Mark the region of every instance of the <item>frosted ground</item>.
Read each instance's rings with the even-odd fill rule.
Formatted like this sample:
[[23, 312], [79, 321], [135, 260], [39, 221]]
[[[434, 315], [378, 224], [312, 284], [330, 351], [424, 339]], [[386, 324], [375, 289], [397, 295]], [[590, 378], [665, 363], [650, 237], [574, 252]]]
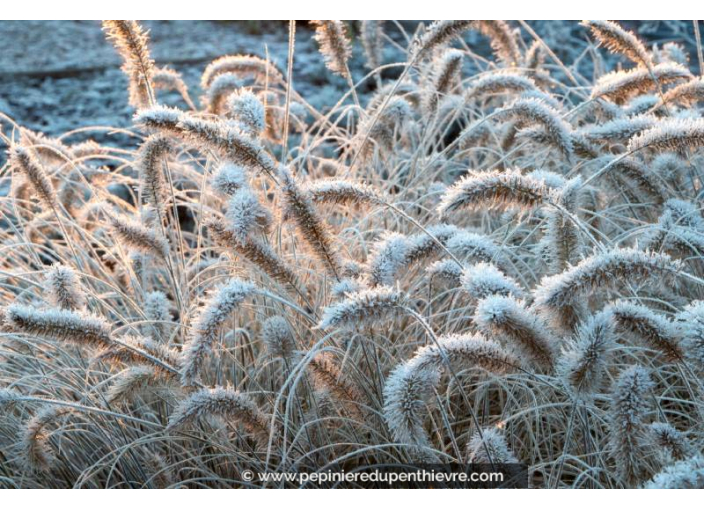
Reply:
[[[126, 89], [127, 80], [119, 68], [119, 57], [105, 38], [98, 21], [0, 21], [0, 39], [9, 42], [0, 53], [0, 111], [11, 116], [20, 124], [53, 136], [87, 125], [130, 126], [133, 111], [127, 102]], [[152, 54], [159, 65], [169, 65], [183, 74], [194, 98], [199, 98], [198, 80], [206, 64], [218, 56], [236, 53], [255, 53], [261, 56], [268, 55], [281, 69], [286, 65], [287, 37], [286, 24], [273, 22], [145, 21], [150, 31]], [[312, 37], [312, 32], [302, 23], [298, 23], [293, 85], [314, 106], [321, 108], [335, 103], [346, 88], [344, 80], [327, 74]], [[574, 23], [552, 22], [533, 22], [533, 26], [558, 53], [586, 45], [583, 32], [576, 31]], [[652, 42], [675, 40], [694, 44], [692, 25], [687, 22], [650, 22], [638, 24], [638, 31]], [[360, 46], [356, 44], [351, 67], [356, 80], [365, 74]], [[388, 62], [406, 59], [401, 51], [387, 44], [385, 57]], [[399, 41], [404, 37], [399, 27], [387, 22], [386, 32]], [[467, 42], [488, 48], [485, 41], [475, 34], [469, 34]], [[403, 29], [411, 36], [417, 22], [404, 22]], [[179, 97], [175, 94], [169, 98], [177, 102]], [[105, 135], [95, 134], [98, 139]]]
[[[98, 21], [0, 22], [0, 38], [12, 42], [0, 56], [0, 110], [8, 114], [21, 124], [53, 136], [88, 125], [130, 126], [133, 109], [127, 104], [126, 88], [127, 80], [120, 70], [120, 60], [113, 47], [106, 42]], [[287, 47], [286, 24], [264, 23], [193, 21], [154, 21], [143, 23], [149, 28], [153, 56], [159, 65], [167, 64], [183, 74], [195, 99], [200, 95], [197, 85], [202, 70], [208, 62], [221, 55], [250, 52], [269, 56], [278, 66], [285, 66]], [[336, 90], [315, 51], [309, 32], [304, 31], [297, 45], [299, 64], [297, 85], [312, 87], [319, 100]], [[166, 99], [179, 101], [177, 94]]]

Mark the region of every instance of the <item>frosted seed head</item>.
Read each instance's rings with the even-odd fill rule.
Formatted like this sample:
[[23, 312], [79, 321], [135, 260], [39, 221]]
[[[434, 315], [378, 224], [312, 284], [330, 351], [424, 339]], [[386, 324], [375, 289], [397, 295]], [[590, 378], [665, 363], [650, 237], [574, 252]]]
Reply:
[[507, 464], [518, 463], [517, 459], [510, 449], [501, 430], [497, 428], [484, 428], [481, 433], [475, 432], [472, 436], [467, 446], [467, 452], [469, 463], [486, 464]]
[[271, 83], [283, 83], [283, 77], [281, 73], [272, 62], [268, 61], [256, 56], [244, 55], [228, 55], [216, 59], [207, 66], [201, 78], [201, 89], [207, 90], [215, 78], [219, 75], [225, 73], [232, 73], [243, 78], [253, 78], [257, 83], [264, 84], [267, 80]]
[[537, 124], [541, 126], [545, 129], [547, 140], [569, 161], [572, 159], [574, 150], [572, 139], [572, 128], [555, 109], [551, 107], [542, 99], [538, 99], [531, 97], [525, 97], [517, 100], [507, 107], [496, 113], [499, 119], [514, 119], [522, 123], [533, 124]]
[[202, 389], [193, 393], [179, 404], [170, 417], [167, 427], [169, 431], [180, 428], [199, 419], [205, 419], [216, 417], [224, 419], [228, 424], [232, 423], [241, 425], [247, 433], [252, 435], [257, 441], [259, 447], [265, 447], [270, 436], [270, 419], [259, 408], [255, 401], [247, 394], [228, 388], [216, 387]]
[[603, 75], [595, 84], [592, 89], [591, 98], [606, 98], [621, 103], [637, 95], [649, 92], [656, 88], [653, 77], [662, 85], [673, 83], [684, 79], [691, 78], [691, 73], [687, 68], [678, 64], [668, 63], [663, 63], [650, 68], [640, 67], [626, 71], [616, 71]]
[[490, 209], [504, 210], [510, 207], [519, 207], [526, 211], [541, 204], [547, 199], [549, 190], [542, 182], [522, 174], [520, 170], [511, 170], [503, 171], [496, 170], [487, 172], [470, 172], [451, 187], [443, 197], [437, 209], [441, 216], [460, 209], [466, 208], [471, 210]]
[[652, 392], [654, 385], [648, 370], [641, 366], [633, 365], [622, 371], [617, 380], [612, 391], [609, 413], [610, 423], [610, 432], [609, 443], [612, 458], [616, 461], [616, 471], [619, 477], [625, 482], [633, 485], [641, 483], [653, 474], [653, 464], [651, 460], [654, 456], [652, 437], [648, 436], [649, 430], [647, 424], [652, 405]]
[[382, 63], [383, 49], [383, 43], [382, 39], [383, 33], [382, 29], [383, 21], [375, 20], [363, 20], [361, 23], [361, 38], [362, 44], [367, 60], [367, 67], [371, 69], [375, 69]]
[[608, 309], [614, 319], [617, 329], [653, 350], [661, 352], [669, 362], [677, 362], [682, 360], [683, 353], [679, 341], [679, 333], [673, 323], [665, 317], [644, 306], [633, 303], [629, 301], [621, 300], [610, 305]]
[[429, 265], [425, 270], [428, 277], [435, 279], [440, 279], [440, 281], [446, 284], [454, 286], [459, 286], [462, 273], [462, 267], [453, 260], [451, 259], [443, 259], [445, 260], [436, 261]]
[[647, 369], [638, 365], [632, 365], [622, 371], [616, 382], [611, 395], [611, 403], [616, 425], [624, 428], [624, 432], [628, 433], [629, 424], [641, 423], [651, 407], [651, 403], [648, 398], [654, 387], [654, 384]]
[[180, 122], [183, 112], [175, 108], [159, 105], [153, 107], [140, 110], [135, 114], [134, 119], [135, 124], [143, 126], [149, 129], [168, 131], [176, 131], [178, 123]]
[[507, 347], [529, 360], [540, 369], [549, 370], [553, 368], [556, 351], [557, 341], [540, 317], [532, 310], [527, 309], [523, 302], [509, 296], [493, 295], [478, 302], [474, 316], [474, 321], [481, 330], [495, 338], [502, 338]]
[[384, 198], [381, 192], [370, 186], [360, 183], [348, 180], [338, 179], [319, 179], [306, 184], [305, 188], [314, 203], [320, 203], [343, 204], [361, 205], [368, 204], [378, 205], [384, 203]]
[[244, 168], [238, 165], [226, 161], [225, 163], [221, 164], [213, 177], [213, 187], [218, 191], [227, 195], [232, 195], [238, 190], [247, 184], [246, 172]]
[[504, 259], [502, 251], [489, 237], [471, 232], [462, 231], [456, 234], [448, 240], [446, 245], [448, 250], [461, 260], [474, 261], [491, 262], [503, 267]]
[[689, 457], [695, 453], [695, 451], [685, 434], [667, 423], [656, 422], [650, 424], [650, 429], [657, 445], [662, 449], [661, 456], [666, 462], [674, 460], [682, 460]]
[[399, 270], [406, 265], [410, 246], [409, 240], [405, 235], [393, 232], [387, 232], [383, 236], [375, 245], [372, 251], [371, 260], [369, 264], [369, 283], [372, 286], [383, 285], [389, 286], [394, 284]]
[[280, 358], [286, 360], [291, 360], [296, 348], [296, 343], [290, 327], [287, 321], [282, 316], [274, 316], [265, 320], [262, 325], [262, 338], [270, 355], [276, 358]]
[[393, 317], [405, 303], [406, 299], [400, 291], [387, 287], [380, 286], [373, 289], [367, 289], [348, 295], [346, 299], [334, 305], [327, 307], [323, 310], [323, 317], [318, 327], [322, 329], [337, 328], [353, 329], [367, 325], [373, 325]]
[[468, 90], [465, 95], [467, 99], [479, 97], [489, 94], [514, 93], [523, 93], [536, 89], [535, 82], [531, 79], [517, 74], [505, 72], [495, 72], [487, 74], [472, 82]]
[[352, 53], [350, 42], [347, 35], [347, 31], [343, 22], [339, 20], [312, 20], [311, 22], [316, 28], [315, 38], [319, 45], [321, 54], [323, 55], [327, 66], [332, 72], [343, 76], [347, 76], [347, 62]]
[[666, 255], [646, 252], [629, 248], [612, 249], [608, 252], [594, 255], [583, 260], [577, 265], [566, 270], [560, 274], [544, 277], [539, 286], [534, 290], [535, 305], [541, 308], [562, 308], [572, 304], [587, 292], [595, 288], [605, 286], [613, 287], [628, 279], [636, 278], [673, 277], [679, 269], [679, 264]]
[[692, 364], [700, 369], [704, 369], [704, 301], [695, 301], [690, 304], [681, 312], [677, 316], [679, 332], [681, 337], [680, 345], [683, 351], [685, 356]]
[[241, 88], [243, 84], [239, 77], [233, 73], [224, 73], [215, 77], [207, 91], [207, 94], [202, 99], [203, 103], [207, 105], [209, 112], [219, 114], [222, 110], [223, 104], [228, 94]]
[[682, 45], [675, 42], [667, 42], [660, 49], [657, 44], [653, 44], [653, 59], [655, 64], [668, 63], [672, 63], [679, 64], [683, 66], [687, 66], [689, 62], [689, 56], [686, 50]]
[[474, 369], [480, 369], [494, 374], [501, 375], [513, 372], [521, 366], [519, 359], [496, 343], [478, 334], [453, 334], [440, 337], [436, 345], [431, 345], [420, 348], [409, 362], [419, 368], [432, 367], [445, 371], [449, 362], [454, 371], [459, 371]]
[[566, 348], [558, 362], [557, 372], [567, 387], [576, 395], [584, 399], [591, 399], [595, 393], [599, 392], [606, 377], [610, 352], [615, 344], [615, 337], [613, 321], [610, 312], [602, 312], [590, 317], [586, 322], [580, 324], [577, 331], [576, 337]]
[[700, 231], [704, 231], [704, 220], [702, 217], [700, 209], [694, 204], [685, 200], [675, 199], [668, 199], [664, 205], [665, 211], [669, 212], [672, 216], [673, 223], [679, 226], [683, 226]]
[[51, 304], [60, 308], [70, 310], [79, 310], [85, 307], [86, 300], [83, 292], [80, 287], [80, 283], [73, 269], [68, 266], [61, 264], [55, 264], [48, 272], [46, 278], [46, 286], [49, 296], [49, 300]]
[[345, 278], [339, 282], [334, 285], [331, 291], [332, 294], [335, 299], [342, 299], [346, 298], [349, 294], [353, 294], [362, 290], [366, 288], [364, 282], [357, 278]]
[[434, 367], [420, 368], [408, 362], [400, 365], [392, 371], [387, 380], [384, 389], [384, 417], [396, 441], [403, 444], [418, 446], [429, 446], [430, 442], [424, 425], [427, 414], [427, 410], [430, 405], [434, 389], [438, 385], [440, 374]]
[[266, 128], [266, 114], [265, 107], [257, 96], [249, 90], [240, 90], [230, 95], [227, 100], [227, 106], [229, 114], [240, 123], [244, 131], [251, 136], [255, 138], [259, 137]]
[[100, 346], [104, 346], [111, 343], [111, 329], [109, 323], [100, 317], [81, 311], [54, 309], [42, 309], [32, 306], [15, 303], [5, 308], [5, 321], [15, 331], [49, 338], [62, 341], [69, 341], [81, 344], [90, 344]]
[[407, 253], [407, 261], [409, 264], [414, 263], [418, 263], [427, 258], [443, 252], [442, 248], [452, 237], [464, 231], [454, 225], [448, 224], [433, 225], [427, 228], [427, 233], [424, 232], [407, 238], [409, 245]]
[[601, 45], [608, 49], [611, 53], [624, 55], [637, 64], [646, 67], [652, 66], [652, 57], [643, 44], [632, 32], [624, 30], [620, 25], [614, 22], [606, 20], [585, 20], [581, 24], [591, 29], [592, 33], [597, 39]]
[[701, 489], [704, 485], [704, 457], [697, 455], [692, 457], [678, 462], [665, 468], [650, 481], [643, 486], [647, 489]]
[[230, 198], [226, 215], [226, 229], [231, 232], [240, 243], [244, 243], [250, 235], [258, 231], [266, 232], [271, 224], [272, 220], [271, 215], [261, 204], [252, 190], [248, 188], [239, 188]]
[[170, 311], [171, 306], [169, 300], [163, 292], [159, 291], [154, 291], [147, 294], [145, 301], [145, 315], [150, 321], [154, 321], [152, 328], [162, 340], [166, 340], [165, 336], [169, 325], [164, 323], [172, 321], [172, 317]]
[[462, 272], [461, 281], [463, 290], [474, 300], [480, 300], [493, 295], [506, 296], [513, 296], [517, 298], [523, 297], [524, 293], [519, 284], [513, 279], [507, 276], [491, 263], [480, 263], [469, 267]]
[[410, 53], [418, 58], [430, 56], [434, 50], [449, 42], [453, 39], [459, 36], [465, 31], [476, 26], [476, 21], [470, 20], [436, 20], [420, 33], [416, 36], [411, 44]]
[[181, 381], [184, 386], [194, 385], [198, 380], [205, 356], [212, 348], [218, 337], [221, 328], [230, 315], [234, 311], [249, 297], [257, 291], [257, 287], [251, 283], [235, 278], [220, 286], [209, 295], [206, 303], [199, 311], [193, 325], [191, 335], [183, 349], [181, 364]]

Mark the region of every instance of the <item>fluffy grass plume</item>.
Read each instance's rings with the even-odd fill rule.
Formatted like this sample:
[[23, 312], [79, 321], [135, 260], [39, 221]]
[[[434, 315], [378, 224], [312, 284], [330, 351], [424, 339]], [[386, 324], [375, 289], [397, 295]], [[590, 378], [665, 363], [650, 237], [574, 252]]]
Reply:
[[436, 460], [435, 456], [426, 450], [430, 448], [430, 440], [424, 427], [431, 398], [435, 387], [439, 380], [439, 373], [436, 369], [430, 368], [418, 369], [413, 363], [405, 363], [394, 369], [391, 373], [384, 388], [384, 417], [393, 435], [394, 440], [404, 445], [411, 445], [411, 457], [420, 460]]
[[345, 26], [343, 22], [339, 20], [315, 20], [311, 22], [316, 28], [316, 33], [315, 37], [320, 47], [320, 51], [324, 57], [326, 62], [326, 66], [333, 72], [345, 76], [348, 72], [347, 64], [352, 52], [350, 43], [348, 39]]
[[84, 293], [81, 288], [79, 280], [74, 270], [67, 266], [60, 264], [55, 264], [48, 272], [46, 278], [46, 286], [51, 303], [56, 307], [67, 310], [80, 310], [84, 308], [86, 303], [86, 298]]
[[467, 446], [467, 453], [469, 462], [479, 464], [514, 464], [519, 462], [510, 449], [502, 432], [496, 428], [486, 428], [481, 431], [481, 434], [477, 432], [473, 434]]
[[242, 426], [244, 430], [254, 438], [262, 447], [269, 438], [269, 421], [267, 417], [250, 397], [237, 391], [221, 387], [201, 390], [194, 393], [187, 399], [181, 402], [169, 418], [168, 429], [174, 429], [185, 426], [197, 419], [203, 418], [220, 417], [228, 423]]
[[689, 148], [696, 148], [704, 145], [704, 122], [700, 119], [668, 119], [667, 121], [658, 123], [658, 125], [635, 136], [628, 142], [628, 151], [633, 152], [648, 149], [659, 152], [670, 151], [680, 151]]
[[575, 337], [566, 348], [558, 362], [558, 373], [568, 388], [581, 398], [590, 398], [601, 390], [608, 372], [609, 362], [611, 351], [615, 346], [615, 332], [611, 315], [607, 312], [594, 315], [579, 326]]
[[13, 304], [5, 309], [4, 318], [5, 322], [15, 331], [31, 335], [64, 341], [68, 341], [96, 346], [105, 346], [111, 344], [111, 329], [109, 324], [102, 318], [88, 313], [68, 310], [54, 309], [39, 309], [32, 306]]
[[604, 75], [594, 84], [591, 94], [592, 98], [607, 98], [618, 103], [622, 103], [640, 94], [650, 92], [656, 89], [656, 84], [665, 85], [692, 78], [688, 69], [679, 64], [663, 63], [654, 66], [650, 69], [641, 67], [626, 71], [617, 71]]
[[11, 148], [9, 154], [9, 160], [11, 165], [23, 174], [36, 195], [45, 207], [49, 210], [58, 210], [58, 200], [56, 191], [45, 169], [29, 149], [18, 145]]
[[233, 279], [220, 287], [209, 297], [208, 301], [200, 310], [193, 326], [193, 332], [184, 348], [181, 372], [181, 378], [184, 385], [192, 385], [197, 381], [205, 355], [211, 350], [216, 341], [221, 328], [232, 312], [238, 308], [244, 300], [255, 292], [256, 288], [253, 284], [237, 279]]
[[587, 20], [582, 23], [590, 29], [601, 45], [607, 48], [610, 52], [623, 55], [637, 64], [647, 68], [652, 65], [652, 58], [642, 42], [631, 32], [623, 29], [621, 26], [614, 22], [605, 20]]
[[571, 126], [561, 118], [558, 112], [542, 101], [538, 99], [528, 97], [528, 98], [518, 100], [498, 114], [502, 117], [512, 117], [517, 119], [519, 123], [536, 124], [540, 125], [545, 131], [548, 140], [568, 161], [572, 159], [574, 149], [571, 134]]
[[104, 20], [103, 27], [109, 40], [111, 40], [124, 62], [123, 69], [130, 81], [130, 104], [136, 108], [146, 107], [153, 102], [153, 94], [151, 81], [154, 73], [154, 62], [150, 55], [147, 32], [134, 20]]
[[437, 211], [442, 215], [464, 208], [475, 210], [482, 208], [495, 209], [503, 209], [511, 207], [518, 207], [529, 209], [542, 204], [548, 197], [548, 190], [542, 183], [516, 170], [509, 171], [473, 172], [459, 181], [444, 195]]
[[625, 483], [636, 483], [645, 481], [652, 474], [650, 464], [652, 463], [649, 440], [646, 420], [651, 408], [649, 397], [653, 387], [653, 383], [647, 370], [642, 367], [634, 365], [626, 369], [619, 375], [611, 394], [611, 435], [610, 442], [612, 450], [612, 456], [616, 461], [617, 470]]
[[603, 254], [594, 255], [585, 259], [577, 265], [558, 275], [544, 278], [539, 287], [535, 291], [536, 305], [541, 306], [559, 308], [573, 303], [583, 295], [597, 288], [617, 285], [629, 278], [653, 278], [672, 277], [676, 275], [678, 270], [678, 265], [676, 261], [671, 260], [669, 256], [655, 253], [649, 253], [631, 249], [615, 249]]
[[557, 343], [545, 324], [542, 323], [540, 318], [529, 312], [521, 302], [510, 296], [490, 296], [478, 302], [475, 313], [474, 320], [478, 327], [493, 338], [500, 338], [509, 348], [514, 350], [539, 368], [548, 370], [552, 368], [557, 347]]
[[283, 197], [286, 212], [295, 222], [301, 235], [321, 261], [331, 275], [338, 279], [342, 273], [341, 268], [341, 262], [338, 254], [334, 247], [329, 227], [325, 224], [315, 208], [309, 192], [302, 187], [288, 168], [282, 167], [279, 174], [282, 181]]
[[362, 290], [358, 292], [349, 294], [346, 299], [325, 309], [319, 327], [324, 329], [340, 327], [347, 328], [354, 328], [358, 326], [371, 325], [394, 316], [405, 304], [403, 293], [391, 288], [381, 286], [374, 289]]

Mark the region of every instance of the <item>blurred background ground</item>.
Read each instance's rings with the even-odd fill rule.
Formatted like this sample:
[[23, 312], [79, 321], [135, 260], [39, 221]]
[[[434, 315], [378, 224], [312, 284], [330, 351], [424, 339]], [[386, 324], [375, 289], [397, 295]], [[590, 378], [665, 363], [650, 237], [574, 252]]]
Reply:
[[[0, 58], [0, 110], [22, 125], [54, 137], [85, 126], [130, 126], [133, 111], [127, 103], [127, 80], [120, 70], [120, 62], [114, 49], [105, 39], [98, 21], [1, 21], [0, 38], [4, 43]], [[152, 55], [159, 65], [168, 65], [182, 73], [194, 99], [200, 98], [199, 77], [208, 62], [221, 55], [243, 53], [267, 56], [283, 70], [286, 65], [288, 39], [287, 22], [236, 21], [144, 21], [150, 33]], [[297, 29], [294, 81], [295, 88], [311, 104], [323, 110], [336, 102], [347, 88], [345, 81], [326, 72], [306, 22], [298, 22]], [[530, 22], [557, 54], [569, 62], [587, 43], [586, 32], [574, 21]], [[693, 28], [691, 22], [662, 22], [624, 22], [625, 26], [634, 30], [650, 43], [674, 40], [693, 45]], [[385, 31], [400, 45], [386, 44], [385, 62], [404, 61], [405, 56], [400, 49], [413, 34], [419, 22], [408, 21], [401, 24], [385, 22]], [[354, 44], [355, 52], [351, 67], [356, 80], [366, 75], [360, 44]], [[470, 32], [465, 36], [474, 51], [488, 53], [489, 49], [482, 37]], [[107, 132], [94, 135], [99, 142], [109, 143]], [[374, 82], [370, 79], [359, 95], [371, 92]], [[351, 22], [350, 28], [358, 29], [358, 22]], [[175, 94], [172, 99], [176, 105], [179, 100]]]
[[[53, 136], [86, 125], [128, 126], [133, 112], [127, 103], [127, 80], [120, 70], [121, 63], [113, 47], [106, 41], [98, 21], [0, 21], [0, 39], [10, 42], [0, 54], [0, 110], [11, 116], [20, 124]], [[277, 64], [285, 63], [287, 36], [285, 23], [263, 23], [195, 21], [148, 21], [143, 24], [149, 29], [152, 55], [159, 65], [167, 65], [183, 73], [194, 98], [198, 97], [197, 83], [204, 66], [218, 56], [235, 53], [269, 54]], [[305, 43], [301, 40], [301, 47], [305, 51]]]

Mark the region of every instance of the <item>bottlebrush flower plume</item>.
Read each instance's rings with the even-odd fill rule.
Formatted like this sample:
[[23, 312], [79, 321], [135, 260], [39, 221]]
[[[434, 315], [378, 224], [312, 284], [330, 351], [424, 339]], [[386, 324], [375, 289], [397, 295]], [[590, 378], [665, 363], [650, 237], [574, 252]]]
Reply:
[[366, 289], [349, 295], [345, 300], [324, 309], [322, 319], [318, 327], [322, 329], [339, 328], [353, 329], [367, 325], [372, 326], [395, 315], [405, 304], [405, 299], [402, 293], [391, 288], [380, 286], [373, 289]]
[[86, 297], [80, 285], [79, 279], [73, 269], [68, 266], [61, 264], [55, 264], [48, 272], [46, 278], [46, 287], [49, 294], [49, 299], [51, 304], [59, 308], [67, 310], [80, 310], [84, 308], [86, 303]]
[[320, 51], [324, 57], [326, 62], [326, 66], [333, 72], [344, 76], [348, 73], [347, 66], [347, 62], [350, 57], [352, 52], [350, 42], [347, 35], [347, 31], [343, 22], [338, 20], [315, 20], [310, 22], [316, 27], [315, 39], [320, 46]]
[[260, 447], [265, 447], [269, 438], [270, 420], [259, 408], [255, 402], [246, 394], [228, 388], [216, 387], [198, 391], [192, 394], [177, 407], [170, 416], [167, 428], [173, 430], [180, 428], [200, 418], [219, 417], [229, 423], [241, 425], [247, 433], [253, 436]]
[[215, 290], [210, 296], [207, 302], [199, 311], [198, 315], [193, 324], [191, 336], [184, 347], [181, 368], [181, 379], [184, 386], [194, 385], [198, 379], [205, 356], [216, 342], [221, 327], [231, 314], [249, 297], [255, 293], [257, 289], [253, 284], [237, 279], [233, 279]]
[[543, 183], [531, 177], [524, 175], [518, 170], [503, 171], [495, 170], [488, 172], [471, 172], [450, 188], [443, 197], [437, 211], [442, 215], [464, 208], [476, 211], [481, 208], [494, 209], [506, 209], [510, 207], [519, 207], [527, 210], [540, 205], [549, 197], [549, 191]]

